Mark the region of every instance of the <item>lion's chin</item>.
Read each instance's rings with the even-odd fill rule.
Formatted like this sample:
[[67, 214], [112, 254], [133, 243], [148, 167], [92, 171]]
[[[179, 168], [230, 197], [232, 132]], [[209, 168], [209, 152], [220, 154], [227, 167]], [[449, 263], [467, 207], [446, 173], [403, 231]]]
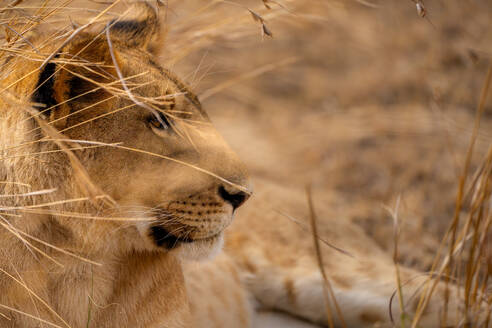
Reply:
[[137, 224], [136, 227], [139, 232], [144, 239], [145, 249], [154, 250], [158, 250], [168, 252], [181, 259], [186, 260], [205, 260], [210, 259], [217, 255], [222, 249], [224, 242], [224, 232], [222, 231], [204, 238], [179, 237], [172, 234], [163, 225], [155, 225], [149, 226], [146, 224]]
[[176, 247], [169, 251], [179, 258], [185, 260], [191, 260], [198, 261], [211, 259], [214, 257], [221, 251], [224, 243], [223, 233], [216, 234], [217, 235], [203, 239], [195, 240], [190, 243], [181, 243]]

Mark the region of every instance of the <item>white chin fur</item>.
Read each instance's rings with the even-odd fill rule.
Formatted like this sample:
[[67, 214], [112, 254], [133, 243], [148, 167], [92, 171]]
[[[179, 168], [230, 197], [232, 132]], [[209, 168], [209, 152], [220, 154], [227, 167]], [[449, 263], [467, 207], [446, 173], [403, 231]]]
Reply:
[[184, 243], [180, 244], [177, 248], [170, 251], [175, 255], [180, 258], [184, 260], [203, 261], [213, 259], [222, 249], [224, 243], [224, 239], [223, 234], [221, 234], [212, 240], [206, 241], [200, 241], [200, 240], [190, 243]]

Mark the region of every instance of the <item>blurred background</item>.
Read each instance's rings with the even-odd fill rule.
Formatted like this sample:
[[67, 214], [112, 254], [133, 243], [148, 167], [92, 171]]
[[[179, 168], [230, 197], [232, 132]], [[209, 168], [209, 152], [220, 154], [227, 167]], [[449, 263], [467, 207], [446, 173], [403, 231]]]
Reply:
[[[332, 215], [359, 224], [386, 250], [391, 251], [393, 246], [393, 219], [386, 208], [394, 209], [399, 199], [398, 213], [401, 225], [400, 256], [402, 263], [428, 271], [455, 210], [456, 195], [474, 125], [474, 119], [492, 53], [492, 3], [487, 1], [424, 1], [425, 17], [420, 16], [414, 1], [368, 1], [346, 0], [267, 1], [268, 9], [261, 0], [239, 2], [219, 1], [204, 9], [201, 1], [170, 1], [167, 15], [169, 32], [161, 60], [187, 78], [197, 92], [217, 127], [250, 168], [254, 176], [269, 179], [294, 188], [302, 188], [310, 182], [317, 195], [330, 194]], [[470, 177], [475, 175], [492, 139], [491, 104], [485, 106], [469, 172]], [[266, 35], [256, 15], [260, 16], [273, 38]]]

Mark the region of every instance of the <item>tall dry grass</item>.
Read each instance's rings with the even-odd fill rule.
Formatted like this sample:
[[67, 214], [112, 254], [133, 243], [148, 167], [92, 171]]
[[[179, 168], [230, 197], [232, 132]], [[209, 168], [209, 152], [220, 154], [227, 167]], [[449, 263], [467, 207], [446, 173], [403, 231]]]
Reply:
[[[314, 178], [316, 193], [328, 189], [339, 193], [342, 201], [334, 211], [362, 225], [389, 252], [397, 239], [396, 261], [428, 271], [430, 276], [463, 286], [464, 304], [458, 309], [449, 309], [443, 303], [442, 326], [461, 326], [487, 303], [487, 321], [482, 325], [489, 326], [491, 297], [489, 276], [492, 272], [490, 248], [490, 182], [492, 166], [490, 102], [488, 102], [490, 73], [484, 76], [492, 53], [489, 24], [492, 6], [484, 2], [411, 1], [396, 3], [377, 1], [250, 1], [246, 2], [214, 1], [205, 4], [192, 0], [166, 3], [164, 19], [169, 30], [160, 60], [167, 66], [183, 74], [200, 92], [218, 125], [257, 174], [299, 186]], [[18, 1], [2, 4], [0, 22], [3, 29], [0, 41], [0, 58], [12, 53], [43, 63], [54, 55], [42, 53], [25, 36], [36, 28], [53, 30], [52, 39], [62, 44], [84, 29], [98, 29], [125, 9], [125, 1], [87, 3], [80, 1]], [[390, 204], [401, 197], [398, 218], [399, 239], [393, 236], [392, 215], [386, 215], [380, 204]], [[79, 166], [83, 182], [91, 188], [87, 199], [65, 201], [88, 201], [103, 195]], [[436, 283], [429, 280], [422, 293], [420, 309], [424, 309]], [[445, 315], [450, 311], [460, 311], [461, 322], [448, 322]], [[63, 141], [59, 145], [67, 154], [89, 146], [62, 146]], [[32, 247], [32, 237], [13, 231]], [[16, 68], [3, 66], [0, 79]], [[417, 327], [421, 310], [407, 326]], [[23, 145], [12, 145], [21, 155]], [[62, 140], [62, 136], [52, 135], [52, 140]], [[23, 194], [46, 193], [48, 189]], [[78, 166], [75, 154], [71, 164]]]

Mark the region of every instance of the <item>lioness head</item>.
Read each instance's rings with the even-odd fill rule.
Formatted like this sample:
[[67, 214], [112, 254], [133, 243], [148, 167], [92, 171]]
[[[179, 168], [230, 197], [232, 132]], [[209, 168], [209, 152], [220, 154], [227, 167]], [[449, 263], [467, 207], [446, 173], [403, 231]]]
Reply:
[[[157, 14], [151, 6], [141, 3], [133, 6], [127, 15], [108, 23], [104, 31], [79, 33], [69, 43], [58, 49], [53, 59], [38, 72], [38, 78], [30, 99], [36, 104], [42, 118], [64, 138], [74, 140], [86, 149], [74, 152], [93, 183], [116, 202], [115, 208], [102, 210], [96, 215], [107, 217], [128, 218], [133, 220], [103, 220], [69, 219], [53, 216], [54, 220], [63, 220], [62, 225], [69, 228], [68, 235], [77, 236], [91, 243], [114, 244], [127, 249], [158, 249], [202, 257], [221, 247], [223, 230], [231, 223], [234, 212], [249, 197], [248, 178], [245, 168], [214, 128], [196, 96], [169, 71], [159, 66], [154, 60], [151, 45], [159, 32]], [[42, 186], [59, 188], [58, 195], [76, 197], [82, 189], [69, 181], [74, 175], [61, 173], [68, 162], [66, 153], [56, 153], [44, 158], [38, 170], [51, 171], [51, 179], [59, 173], [58, 182], [47, 182]], [[40, 151], [49, 150], [54, 144], [39, 143]], [[36, 139], [44, 137], [55, 138], [44, 130]], [[76, 143], [64, 142], [73, 149]]]

